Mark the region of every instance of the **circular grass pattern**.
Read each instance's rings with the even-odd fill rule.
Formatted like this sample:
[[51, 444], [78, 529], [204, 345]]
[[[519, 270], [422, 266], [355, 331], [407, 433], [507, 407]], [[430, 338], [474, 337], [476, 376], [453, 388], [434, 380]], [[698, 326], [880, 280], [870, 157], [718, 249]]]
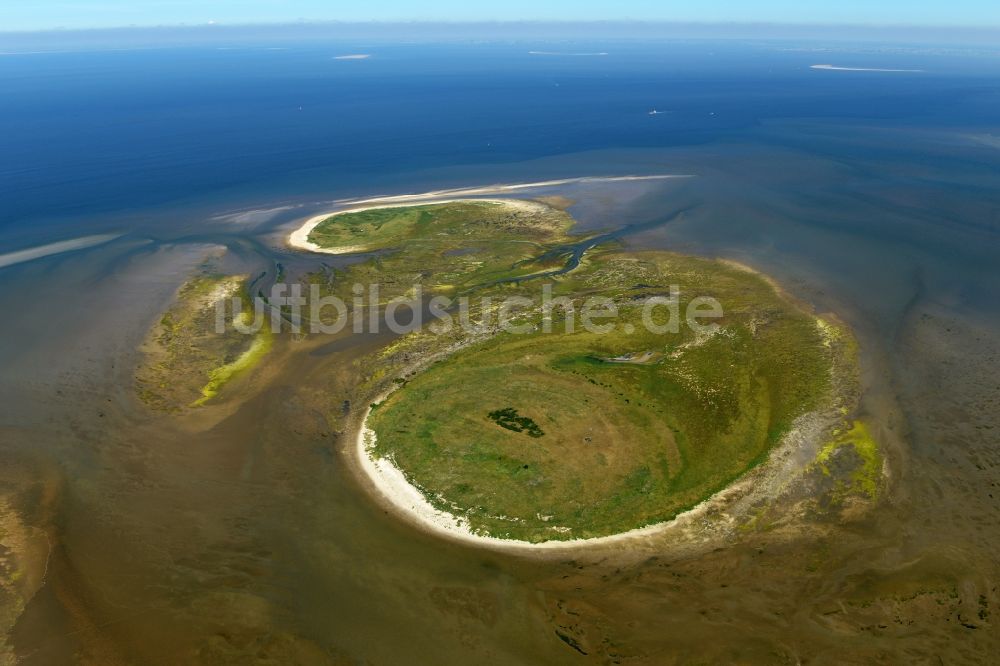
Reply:
[[[399, 387], [368, 415], [360, 454], [393, 465], [437, 509], [452, 514], [475, 534], [534, 543], [608, 536], [666, 521], [729, 485], [765, 458], [802, 415], [834, 405], [832, 367], [853, 366], [857, 359], [846, 357], [840, 329], [826, 324], [784, 297], [764, 277], [728, 263], [664, 252], [623, 252], [614, 242], [569, 235], [574, 220], [567, 213], [536, 202], [462, 200], [348, 211], [322, 220], [308, 238], [324, 248], [386, 250], [333, 276], [318, 275], [316, 284], [341, 297], [354, 282], [379, 282], [384, 299], [409, 293], [416, 283], [433, 293], [472, 300], [468, 321], [488, 320], [498, 309], [487, 301], [515, 296], [533, 303], [517, 317], [531, 334], [498, 333], [487, 339], [460, 328], [439, 336], [423, 331], [407, 335], [366, 359], [368, 395], [381, 395], [391, 383]], [[545, 334], [539, 299], [544, 287], [581, 307], [590, 296], [613, 302], [618, 312], [610, 331], [600, 334], [557, 327]], [[718, 300], [724, 313], [709, 334], [685, 325], [666, 333], [653, 333], [644, 323], [642, 312], [646, 301], [678, 293], [681, 314], [700, 297]], [[412, 375], [421, 359], [444, 358]]]
[[[377, 437], [371, 455], [389, 458], [435, 507], [461, 518], [480, 535], [535, 542], [608, 536], [668, 520], [731, 483], [764, 458], [800, 415], [817, 407], [829, 390], [831, 356], [816, 319], [780, 296], [759, 276], [716, 262], [648, 252], [641, 264], [662, 271], [683, 271], [703, 293], [718, 296], [727, 312], [714, 334], [655, 334], [642, 327], [638, 297], [611, 286], [621, 303], [615, 330], [605, 334], [583, 332], [501, 334], [457, 353], [410, 378], [371, 412], [367, 423]], [[575, 279], [592, 283], [602, 273], [630, 281], [613, 253], [596, 260]], [[568, 281], [561, 287], [572, 292], [579, 286]]]

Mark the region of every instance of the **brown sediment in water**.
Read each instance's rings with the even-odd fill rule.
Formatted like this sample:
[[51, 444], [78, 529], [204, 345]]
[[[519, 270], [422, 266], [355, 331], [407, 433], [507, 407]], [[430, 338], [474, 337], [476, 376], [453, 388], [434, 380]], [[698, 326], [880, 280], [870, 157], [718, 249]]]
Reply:
[[[18, 523], [54, 536], [53, 567], [14, 635], [11, 648], [24, 663], [113, 663], [115, 657], [129, 663], [411, 663], [424, 655], [435, 663], [575, 663], [581, 660], [651, 665], [700, 661], [726, 663], [822, 662], [831, 658], [856, 663], [938, 660], [948, 663], [987, 663], [997, 651], [998, 562], [997, 437], [1000, 428], [995, 379], [1000, 368], [1000, 323], [934, 298], [919, 298], [902, 314], [892, 335], [856, 323], [866, 318], [849, 307], [834, 307], [859, 335], [864, 393], [860, 410], [890, 454], [892, 478], [876, 509], [854, 514], [849, 507], [816, 506], [805, 493], [781, 498], [795, 520], [775, 511], [745, 530], [727, 533], [721, 514], [710, 514], [695, 527], [703, 533], [727, 535], [718, 546], [688, 548], [674, 536], [544, 558], [472, 548], [422, 533], [372, 502], [350, 468], [355, 432], [343, 407], [363, 376], [355, 362], [386, 342], [362, 337], [318, 355], [319, 344], [304, 342], [253, 393], [226, 404], [224, 418], [190, 428], [146, 417], [125, 406], [133, 386], [116, 376], [78, 370], [41, 389], [26, 380], [23, 398], [5, 403], [32, 417], [32, 399], [48, 401], [29, 431], [3, 430], [1, 446], [51, 447], [66, 478], [49, 515], [18, 513]], [[37, 468], [5, 468], [12, 479], [3, 494], [19, 497], [39, 475]], [[136, 298], [131, 315], [144, 317]], [[20, 507], [37, 504], [29, 494]]]

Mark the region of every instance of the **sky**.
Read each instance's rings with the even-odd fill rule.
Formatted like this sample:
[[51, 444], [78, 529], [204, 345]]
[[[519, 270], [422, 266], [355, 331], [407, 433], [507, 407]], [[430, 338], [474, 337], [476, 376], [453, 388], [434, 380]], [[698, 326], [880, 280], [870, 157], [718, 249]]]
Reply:
[[167, 25], [274, 23], [304, 21], [464, 21], [639, 20], [646, 21], [871, 24], [941, 26], [1000, 26], [1000, 0], [952, 0], [948, 2], [931, 2], [927, 0], [615, 0], [508, 0], [488, 2], [484, 0], [201, 0], [0, 0], [0, 31], [9, 31]]

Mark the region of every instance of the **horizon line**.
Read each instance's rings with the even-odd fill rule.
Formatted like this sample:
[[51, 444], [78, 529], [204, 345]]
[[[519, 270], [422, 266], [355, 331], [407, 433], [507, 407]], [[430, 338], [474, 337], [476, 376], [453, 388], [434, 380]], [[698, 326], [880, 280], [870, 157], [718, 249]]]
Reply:
[[564, 26], [675, 27], [722, 28], [784, 28], [953, 31], [986, 32], [1000, 30], [1000, 24], [936, 23], [828, 22], [774, 21], [687, 21], [624, 19], [565, 20], [523, 19], [448, 20], [444, 19], [375, 19], [367, 20], [301, 19], [286, 21], [256, 21], [237, 22], [215, 21], [193, 23], [127, 24], [78, 27], [55, 26], [43, 28], [0, 29], [0, 35], [13, 35], [141, 30], [264, 28], [324, 27], [345, 26], [387, 27], [418, 26], [437, 27], [456, 26], [508, 27], [521, 26]]

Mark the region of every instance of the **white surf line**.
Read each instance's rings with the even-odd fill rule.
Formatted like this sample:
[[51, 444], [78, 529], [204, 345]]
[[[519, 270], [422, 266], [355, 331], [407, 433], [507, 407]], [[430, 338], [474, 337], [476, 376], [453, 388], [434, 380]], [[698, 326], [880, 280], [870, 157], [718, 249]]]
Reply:
[[925, 70], [917, 69], [897, 69], [875, 68], [842, 67], [829, 64], [817, 64], [811, 66], [811, 69], [819, 70], [834, 71], [872, 72], [893, 73], [921, 73]]
[[582, 183], [648, 181], [696, 177], [692, 174], [661, 174], [657, 175], [629, 176], [593, 176], [511, 184], [498, 184], [483, 186], [447, 189], [421, 193], [413, 193], [397, 195], [383, 195], [367, 198], [354, 198], [335, 200], [335, 204], [363, 204], [399, 201], [408, 201], [446, 197], [470, 196], [508, 193], [522, 190]]
[[82, 237], [48, 244], [4, 254], [0, 254], [0, 268], [30, 261], [44, 257], [103, 244], [120, 237], [123, 234], [102, 234]]
[[571, 52], [536, 51], [529, 51], [528, 55], [555, 56], [580, 57], [597, 56], [605, 56], [609, 55], [608, 52], [581, 52], [577, 53]]
[[258, 224], [268, 221], [281, 213], [297, 208], [300, 205], [284, 205], [271, 208], [248, 209], [218, 214], [209, 219], [231, 224], [242, 225]]

